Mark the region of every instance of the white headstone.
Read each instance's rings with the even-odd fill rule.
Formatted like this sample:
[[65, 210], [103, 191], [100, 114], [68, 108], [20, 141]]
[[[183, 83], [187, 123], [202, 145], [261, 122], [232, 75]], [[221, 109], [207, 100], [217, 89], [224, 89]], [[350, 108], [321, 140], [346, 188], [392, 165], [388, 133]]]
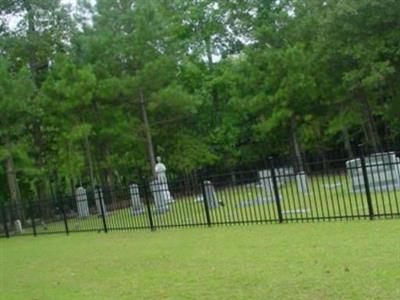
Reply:
[[80, 218], [88, 217], [90, 215], [87, 198], [86, 189], [83, 187], [81, 186], [77, 188], [75, 192], [76, 201], [77, 205], [78, 215]]
[[260, 183], [263, 190], [267, 195], [273, 193], [273, 183], [272, 179], [271, 170], [267, 169], [266, 170], [262, 170], [258, 172], [259, 176]]
[[[381, 153], [375, 153], [365, 158], [366, 171], [368, 182], [372, 191], [380, 191], [400, 189], [400, 174], [399, 170], [400, 166], [400, 159], [396, 157], [395, 152], [385, 152]], [[365, 183], [361, 160], [360, 158], [347, 161], [346, 164], [347, 171], [351, 179], [354, 192], [365, 192]]]
[[98, 215], [102, 215], [101, 206], [101, 205], [103, 206], [103, 210], [105, 215], [107, 214], [107, 208], [105, 204], [104, 199], [103, 193], [101, 188], [96, 188], [95, 191], [95, 199], [97, 211]]
[[204, 199], [203, 195], [197, 195], [196, 197], [195, 195], [194, 202], [203, 202], [204, 200]]
[[145, 212], [144, 206], [141, 201], [139, 189], [137, 184], [130, 184], [129, 187], [132, 206], [133, 211], [132, 212], [133, 215], [139, 215]]
[[155, 205], [156, 212], [159, 213], [164, 213], [164, 212], [168, 211], [169, 207], [168, 203], [168, 195], [163, 188], [163, 185], [157, 178], [150, 183], [150, 189], [152, 193]]
[[296, 175], [296, 177], [297, 184], [298, 190], [302, 193], [308, 193], [309, 190], [308, 185], [307, 179], [306, 175], [304, 171], [300, 172]]
[[204, 181], [204, 188], [205, 196], [207, 203], [209, 209], [213, 209], [219, 207], [219, 201], [214, 187], [211, 182], [212, 181]]
[[[275, 168], [275, 176], [278, 188], [280, 187], [287, 182], [291, 180], [294, 176], [295, 175], [294, 170], [292, 167], [286, 167], [284, 168]], [[270, 169], [266, 169], [258, 172], [260, 183], [261, 186], [266, 193], [267, 194], [273, 194], [273, 185], [272, 172]]]
[[311, 212], [311, 210], [307, 208], [308, 209], [302, 209], [286, 210], [282, 211], [282, 214], [302, 214]]
[[21, 222], [18, 218], [14, 223], [15, 225], [16, 232], [21, 234], [22, 232], [23, 234], [23, 230]]
[[173, 203], [174, 201], [173, 197], [171, 195], [169, 190], [167, 177], [166, 174], [167, 167], [161, 162], [161, 158], [157, 156], [157, 163], [155, 166], [155, 170], [156, 178], [161, 186], [160, 189], [164, 192], [168, 203]]

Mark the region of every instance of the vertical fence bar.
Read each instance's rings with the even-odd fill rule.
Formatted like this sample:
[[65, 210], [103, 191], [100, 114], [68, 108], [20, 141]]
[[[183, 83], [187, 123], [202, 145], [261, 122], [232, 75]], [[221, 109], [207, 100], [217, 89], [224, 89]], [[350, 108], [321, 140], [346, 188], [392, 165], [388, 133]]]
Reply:
[[28, 200], [29, 210], [30, 210], [31, 222], [33, 232], [33, 236], [35, 236], [36, 238], [37, 234], [35, 221], [35, 217], [33, 204], [31, 200]]
[[271, 172], [273, 187], [274, 195], [277, 208], [279, 223], [281, 223], [283, 222], [283, 218], [281, 205], [279, 192], [275, 170], [273, 157], [270, 157], [270, 164]]
[[7, 217], [5, 208], [5, 204], [3, 202], [1, 206], [1, 207], [3, 219], [3, 223], [6, 236], [6, 238], [10, 238], [10, 236], [8, 226]]
[[143, 180], [143, 189], [145, 201], [145, 205], [147, 209], [148, 219], [151, 231], [155, 231], [156, 229], [156, 228], [153, 221], [151, 209], [150, 202], [150, 197], [149, 193], [147, 189], [147, 184], [146, 180]]
[[203, 200], [205, 212], [207, 224], [210, 228], [211, 226], [211, 219], [208, 204], [207, 194], [205, 185], [207, 184], [202, 180], [201, 183], [203, 198]]
[[361, 163], [362, 170], [365, 188], [366, 194], [370, 221], [374, 219], [374, 213], [373, 209], [372, 200], [369, 182], [367, 172], [365, 159], [365, 155], [364, 150], [362, 145], [360, 145]]
[[64, 225], [66, 234], [69, 235], [69, 230], [67, 218], [64, 205], [63, 199], [64, 198], [60, 197], [60, 202], [59, 200], [61, 210], [63, 217]]
[[[101, 215], [102, 219], [103, 227], [104, 232], [107, 233], [108, 231], [105, 215], [105, 213], [103, 203], [103, 199], [104, 199], [102, 194], [100, 190], [100, 188], [95, 188], [95, 193], [97, 193], [97, 198], [100, 204]], [[96, 196], [95, 199], [96, 201]]]

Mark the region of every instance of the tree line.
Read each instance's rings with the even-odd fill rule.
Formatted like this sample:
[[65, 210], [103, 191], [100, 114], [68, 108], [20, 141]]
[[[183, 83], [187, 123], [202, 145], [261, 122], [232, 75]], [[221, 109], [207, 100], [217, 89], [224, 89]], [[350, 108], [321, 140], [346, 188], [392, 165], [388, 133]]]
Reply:
[[160, 154], [172, 173], [189, 172], [207, 167], [232, 168], [256, 162], [271, 155], [284, 154], [300, 162], [306, 157], [316, 157], [323, 160], [334, 152], [354, 158], [357, 144], [364, 143], [376, 152], [400, 143], [400, 0], [362, 0], [354, 1], [332, 0], [158, 0], [78, 1], [77, 5], [68, 6], [57, 0], [5, 0], [0, 2], [0, 121], [1, 199], [18, 203], [24, 199], [44, 199], [55, 190], [71, 194], [76, 184], [85, 183], [92, 187], [98, 183], [109, 187], [137, 180], [154, 169], [154, 157]]

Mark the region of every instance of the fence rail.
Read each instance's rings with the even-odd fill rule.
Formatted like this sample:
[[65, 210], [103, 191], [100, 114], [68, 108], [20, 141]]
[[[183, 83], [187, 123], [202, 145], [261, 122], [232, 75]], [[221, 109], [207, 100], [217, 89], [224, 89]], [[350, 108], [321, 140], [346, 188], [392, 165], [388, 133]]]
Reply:
[[141, 184], [132, 184], [126, 187], [110, 190], [98, 188], [94, 191], [87, 192], [83, 187], [79, 187], [74, 195], [67, 197], [59, 197], [50, 201], [35, 201], [28, 199], [20, 205], [2, 204], [0, 214], [0, 236], [5, 237], [62, 233], [69, 234], [76, 232], [94, 232], [143, 229], [154, 230], [166, 228], [261, 223], [278, 223], [393, 218], [400, 218], [400, 160], [393, 151], [356, 158], [352, 160], [335, 160], [332, 167], [327, 169], [320, 163], [308, 163], [305, 171], [270, 159], [263, 168], [205, 176], [185, 176], [181, 179], [161, 179]]

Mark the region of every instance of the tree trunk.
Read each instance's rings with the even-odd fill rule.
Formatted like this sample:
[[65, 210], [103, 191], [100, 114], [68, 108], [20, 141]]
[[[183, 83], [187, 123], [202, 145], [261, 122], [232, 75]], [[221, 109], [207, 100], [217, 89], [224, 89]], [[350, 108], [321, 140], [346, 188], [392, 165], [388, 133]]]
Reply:
[[302, 158], [301, 150], [297, 137], [297, 123], [296, 116], [294, 113], [291, 118], [290, 127], [290, 134], [292, 141], [293, 148], [296, 159], [297, 167], [298, 165], [298, 170], [299, 172], [304, 171], [304, 168]]
[[383, 145], [385, 150], [389, 150], [392, 146], [393, 140], [391, 135], [391, 131], [389, 126], [388, 126], [387, 122], [384, 122], [384, 138], [385, 144]]
[[31, 4], [29, 0], [24, 0], [23, 3], [24, 7], [27, 12], [28, 27], [27, 36], [28, 43], [29, 47], [29, 66], [32, 76], [32, 78], [36, 86], [39, 86], [40, 82], [39, 83], [38, 61], [36, 55], [36, 49], [35, 45], [33, 45], [32, 41], [33, 41], [35, 37], [34, 36], [36, 32], [36, 30], [34, 22], [34, 12], [33, 12]]
[[7, 136], [4, 140], [4, 145], [7, 152], [5, 160], [5, 165], [10, 196], [11, 202], [15, 207], [16, 218], [21, 220], [23, 223], [24, 219], [24, 215], [21, 200], [21, 195], [19, 185], [17, 179], [15, 167], [13, 158], [11, 152], [11, 144]]
[[350, 137], [348, 130], [345, 126], [344, 128], [343, 126], [342, 131], [344, 143], [345, 148], [349, 158], [351, 159], [354, 158], [354, 155], [351, 144]]
[[152, 139], [150, 126], [148, 120], [147, 112], [146, 107], [146, 102], [144, 97], [143, 92], [140, 92], [140, 104], [142, 116], [144, 133], [145, 133], [146, 144], [148, 157], [151, 167], [151, 171], [154, 178], [156, 176], [155, 171], [155, 164], [156, 166], [154, 151]]
[[237, 183], [237, 179], [235, 170], [231, 170], [230, 173], [231, 181], [233, 185], [236, 185]]
[[117, 209], [117, 200], [114, 189], [113, 174], [112, 170], [109, 168], [107, 168], [106, 173], [106, 178], [109, 194], [110, 199], [111, 197], [112, 207], [115, 209]]
[[328, 163], [326, 157], [325, 151], [321, 151], [320, 154], [320, 156], [322, 160], [322, 165], [323, 171], [326, 175], [328, 173], [329, 169]]
[[90, 147], [89, 139], [88, 136], [85, 136], [85, 149], [86, 151], [89, 168], [90, 178], [92, 191], [94, 194], [95, 188], [95, 184], [96, 186], [94, 175], [93, 161], [91, 152]]
[[[41, 66], [39, 66], [39, 60], [37, 54], [38, 48], [33, 42], [37, 37], [35, 36], [37, 32], [35, 26], [35, 17], [30, 0], [23, 0], [23, 6], [27, 13], [28, 26], [27, 37], [29, 52], [29, 67], [33, 81], [36, 87], [39, 88], [41, 84], [39, 70]], [[45, 164], [43, 156], [44, 151], [43, 142], [43, 137], [40, 120], [35, 120], [37, 121], [33, 121], [32, 128], [32, 135], [34, 143], [38, 150], [36, 161], [36, 165], [41, 172]], [[45, 199], [47, 195], [46, 179], [41, 174], [40, 176], [37, 188], [38, 196], [39, 200]], [[47, 60], [45, 63], [47, 64]]]
[[370, 106], [367, 99], [366, 98], [362, 96], [363, 97], [359, 97], [359, 101], [360, 101], [363, 108], [363, 112], [366, 122], [365, 121], [366, 129], [366, 133], [368, 134], [370, 142], [372, 147], [375, 152], [379, 152], [380, 151], [380, 147], [379, 138], [376, 129], [375, 123]]

